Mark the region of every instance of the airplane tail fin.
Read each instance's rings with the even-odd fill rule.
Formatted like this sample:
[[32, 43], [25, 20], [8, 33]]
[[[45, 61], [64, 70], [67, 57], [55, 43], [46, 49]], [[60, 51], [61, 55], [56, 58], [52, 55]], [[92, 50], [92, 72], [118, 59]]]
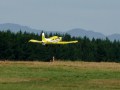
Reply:
[[47, 40], [45, 39], [45, 35], [46, 34], [42, 33], [42, 41], [43, 41]]

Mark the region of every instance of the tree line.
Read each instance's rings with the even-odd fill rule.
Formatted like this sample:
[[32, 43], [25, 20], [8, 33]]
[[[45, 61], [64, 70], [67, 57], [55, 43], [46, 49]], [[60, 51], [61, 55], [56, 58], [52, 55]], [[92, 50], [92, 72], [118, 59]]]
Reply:
[[27, 42], [31, 39], [34, 39], [41, 40], [41, 34], [30, 33], [26, 32], [22, 32], [20, 31], [16, 33], [14, 33], [9, 30], [7, 31], [0, 31], [0, 60], [8, 60], [21, 61], [19, 60], [28, 61], [49, 61], [54, 56], [56, 60], [61, 60], [68, 61], [66, 60], [77, 61], [85, 61], [94, 62], [92, 61], [99, 62], [103, 61], [106, 62], [120, 62], [120, 42], [115, 40], [114, 41], [110, 41], [107, 37], [105, 40], [99, 39], [94, 39], [94, 38], [91, 40], [85, 36], [84, 38], [78, 37], [72, 37], [68, 34], [61, 34], [57, 33], [53, 34], [54, 33], [47, 34], [46, 32], [46, 37], [51, 37], [49, 36], [57, 35], [63, 37], [63, 40], [66, 41], [74, 40], [78, 40], [78, 43], [74, 44], [62, 45], [44, 45], [46, 46], [36, 43], [29, 43]]

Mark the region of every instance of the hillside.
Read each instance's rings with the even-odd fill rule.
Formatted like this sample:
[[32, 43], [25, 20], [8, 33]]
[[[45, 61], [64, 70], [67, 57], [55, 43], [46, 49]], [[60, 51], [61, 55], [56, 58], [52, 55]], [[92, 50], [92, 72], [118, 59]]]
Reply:
[[31, 28], [30, 27], [17, 24], [7, 23], [3, 24], [0, 24], [0, 30], [2, 30], [6, 31], [7, 30], [11, 30], [11, 31], [16, 33], [16, 32], [20, 31], [20, 30], [24, 32], [24, 31], [32, 33], [39, 33], [43, 30], [39, 30]]
[[95, 40], [97, 38], [105, 39], [107, 37], [101, 33], [92, 31], [88, 31], [84, 29], [78, 28], [77, 29], [73, 29], [66, 32], [72, 36], [79, 37], [79, 36], [82, 37], [86, 36], [90, 38], [91, 40], [94, 36]]
[[[72, 29], [65, 32], [57, 31], [45, 31], [44, 29], [44, 32], [51, 33], [51, 32], [54, 33], [61, 33], [62, 34], [67, 33], [71, 35], [72, 36], [78, 37], [82, 37], [86, 36], [91, 39], [94, 37], [95, 39], [100, 38], [101, 39], [105, 39], [107, 36], [111, 41], [116, 40], [120, 40], [120, 34], [114, 34], [106, 36], [103, 34], [99, 32], [96, 32], [83, 29], [79, 28], [74, 28], [76, 29]], [[35, 33], [39, 33], [43, 30], [39, 30], [31, 28], [27, 26], [23, 26], [18, 24], [6, 23], [4, 24], [0, 24], [0, 30], [11, 30], [12, 32], [16, 32], [20, 31], [20, 30], [24, 32], [25, 31], [32, 33], [32, 32]]]

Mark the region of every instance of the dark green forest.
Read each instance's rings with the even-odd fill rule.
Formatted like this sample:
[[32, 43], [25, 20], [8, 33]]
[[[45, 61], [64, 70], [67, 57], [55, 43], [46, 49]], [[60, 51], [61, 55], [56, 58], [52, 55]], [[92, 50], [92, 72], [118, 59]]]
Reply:
[[43, 45], [35, 43], [31, 43], [27, 42], [31, 39], [34, 39], [41, 40], [41, 34], [37, 34], [24, 32], [18, 31], [20, 32], [14, 33], [9, 30], [7, 31], [0, 31], [0, 60], [4, 60], [21, 61], [19, 60], [28, 61], [49, 61], [54, 56], [56, 60], [62, 60], [66, 61], [69, 60], [74, 61], [78, 61], [101, 62], [101, 61], [106, 62], [120, 62], [120, 42], [115, 40], [114, 41], [110, 41], [107, 37], [105, 40], [99, 39], [94, 39], [94, 37], [91, 41], [89, 38], [85, 37], [84, 38], [78, 37], [72, 37], [68, 34], [60, 34], [58, 33], [54, 34], [50, 33], [50, 34], [45, 33], [46, 37], [51, 37], [49, 36], [55, 35], [62, 36], [64, 41], [77, 40], [78, 40], [78, 43], [74, 44], [62, 45]]

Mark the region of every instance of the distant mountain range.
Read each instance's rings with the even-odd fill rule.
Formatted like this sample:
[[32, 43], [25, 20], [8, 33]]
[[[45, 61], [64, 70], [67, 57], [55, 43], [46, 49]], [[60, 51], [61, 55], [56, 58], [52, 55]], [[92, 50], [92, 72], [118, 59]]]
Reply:
[[27, 26], [23, 26], [18, 24], [6, 23], [2, 24], [0, 24], [0, 30], [4, 30], [4, 31], [8, 30], [12, 30], [11, 31], [16, 33], [16, 32], [20, 31], [20, 30], [24, 32], [24, 31], [32, 33], [32, 32], [35, 33], [33, 32], [38, 33], [39, 33], [43, 30], [39, 30], [31, 28]]
[[[78, 37], [82, 37], [86, 36], [91, 39], [94, 37], [95, 39], [100, 38], [101, 39], [105, 39], [107, 36], [111, 41], [115, 40], [119, 40], [120, 42], [120, 34], [114, 34], [106, 36], [103, 34], [98, 32], [90, 31], [84, 29], [78, 28], [74, 29], [72, 29], [65, 32], [53, 31], [46, 31], [44, 30], [44, 32], [51, 33], [49, 32], [56, 33], [61, 33], [62, 34], [67, 33], [71, 35], [72, 36]], [[2, 24], [0, 24], [0, 31], [4, 31], [2, 30], [6, 31], [7, 30], [11, 30], [11, 31], [16, 33], [16, 32], [20, 31], [20, 30], [24, 32], [24, 31], [32, 33], [41, 33], [39, 32], [43, 31], [43, 30], [34, 29], [27, 26], [23, 26], [18, 24], [6, 23]]]

